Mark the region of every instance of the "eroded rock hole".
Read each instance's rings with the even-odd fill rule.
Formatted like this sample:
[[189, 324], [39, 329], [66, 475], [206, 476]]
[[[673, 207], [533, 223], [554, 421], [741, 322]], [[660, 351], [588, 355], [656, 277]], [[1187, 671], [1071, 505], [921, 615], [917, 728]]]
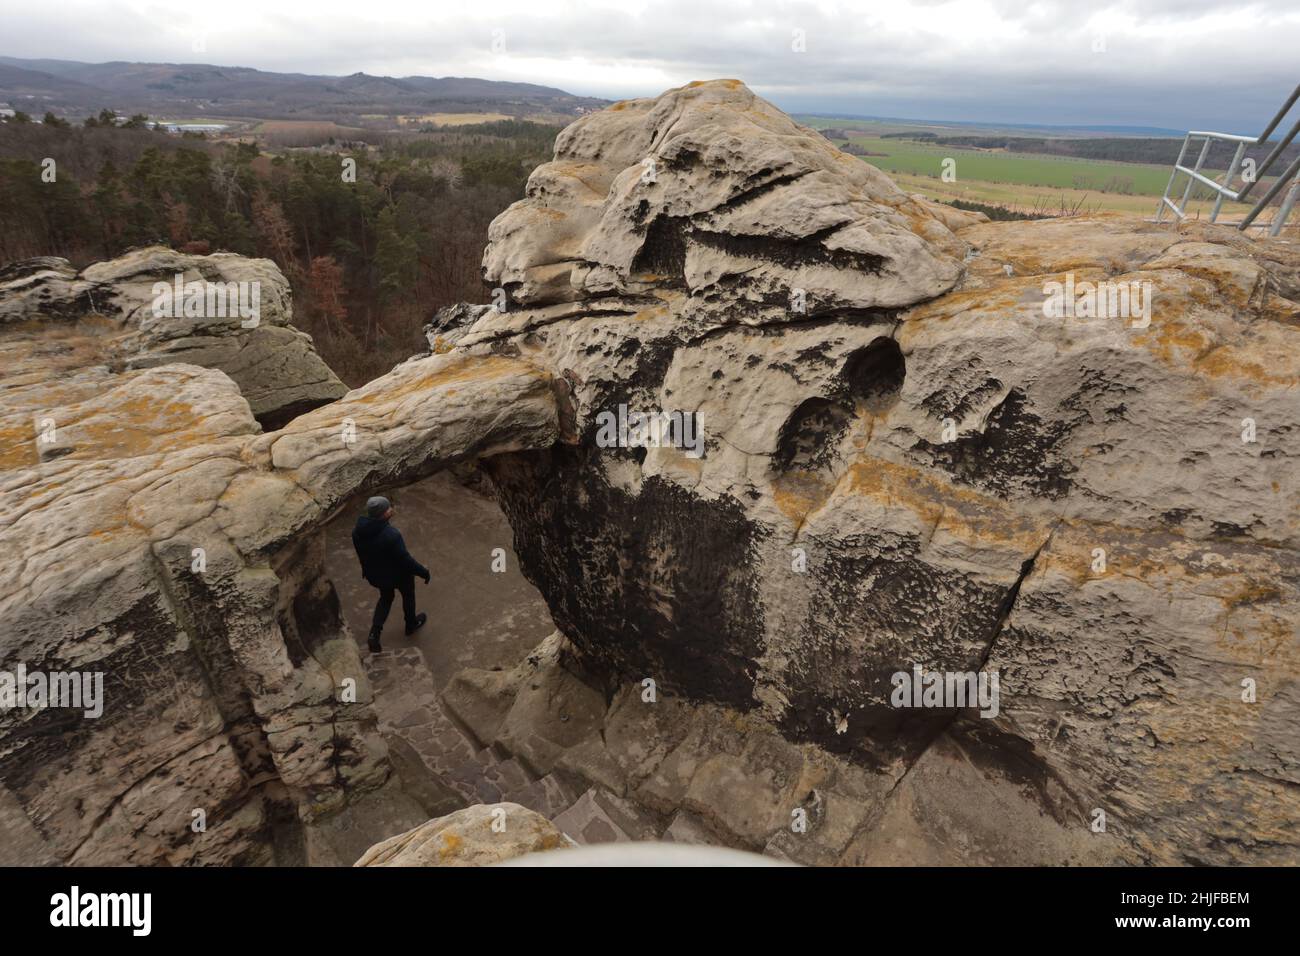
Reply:
[[851, 354], [845, 364], [842, 374], [850, 396], [866, 405], [869, 410], [876, 413], [886, 410], [896, 402], [905, 378], [905, 359], [897, 342], [891, 338], [881, 337]]
[[661, 281], [684, 282], [685, 262], [685, 244], [683, 236], [684, 225], [680, 218], [661, 216], [652, 222], [646, 232], [645, 240], [632, 265], [632, 274], [644, 276], [651, 275], [659, 277]]
[[843, 405], [825, 398], [817, 397], [806, 400], [795, 409], [782, 427], [773, 458], [774, 469], [782, 473], [792, 470], [815, 470], [828, 465], [852, 416], [851, 411]]

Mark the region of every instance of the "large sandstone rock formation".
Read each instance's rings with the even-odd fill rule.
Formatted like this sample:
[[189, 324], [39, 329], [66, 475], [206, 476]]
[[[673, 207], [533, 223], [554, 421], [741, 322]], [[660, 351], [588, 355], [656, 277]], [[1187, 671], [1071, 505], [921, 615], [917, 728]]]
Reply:
[[[248, 408], [263, 376], [240, 377], [205, 347], [197, 365], [109, 362], [88, 327], [104, 320], [14, 290], [0, 342], [7, 355], [0, 439], [0, 637], [5, 666], [104, 669], [110, 702], [99, 721], [48, 711], [0, 712], [0, 818], [11, 854], [81, 862], [257, 859], [266, 817], [286, 807], [311, 817], [387, 773], [364, 693], [344, 702], [337, 688], [362, 675], [319, 559], [316, 529], [352, 495], [413, 480], [456, 460], [481, 458], [514, 529], [517, 554], [585, 670], [610, 683], [607, 698], [563, 684], [607, 746], [630, 726], [628, 691], [652, 678], [663, 701], [697, 700], [835, 756], [835, 769], [758, 731], [690, 725], [620, 771], [628, 788], [704, 815], [756, 847], [782, 828], [806, 781], [827, 788], [823, 862], [1292, 862], [1300, 859], [1296, 436], [1300, 431], [1300, 257], [1291, 246], [1208, 225], [1158, 226], [1120, 217], [992, 224], [902, 193], [883, 175], [802, 128], [734, 81], [714, 81], [611, 107], [569, 126], [521, 200], [495, 221], [483, 265], [502, 308], [459, 307], [430, 328], [431, 354], [265, 434]], [[534, 692], [505, 687], [491, 733], [545, 766], [596, 759]], [[1000, 675], [998, 713], [893, 707], [892, 676], [914, 668]], [[675, 447], [603, 447], [602, 416], [618, 410], [684, 412], [703, 428], [703, 455]], [[1149, 288], [1147, 318], [1046, 317], [1049, 283], [1105, 281]], [[196, 835], [188, 827], [194, 806], [221, 822]], [[720, 814], [737, 786], [748, 795]]]
[[[456, 335], [456, 349], [511, 354], [561, 374], [573, 389], [578, 443], [489, 461], [526, 571], [546, 596], [557, 624], [586, 657], [622, 675], [757, 712], [786, 730], [903, 781], [919, 760], [969, 761], [1009, 787], [1032, 794], [1044, 814], [1068, 829], [1090, 828], [1104, 810], [1110, 857], [1137, 862], [1295, 862], [1300, 844], [1300, 691], [1297, 687], [1297, 436], [1300, 432], [1300, 257], [1293, 247], [1194, 222], [1175, 229], [1118, 217], [989, 225], [902, 194], [886, 177], [801, 128], [733, 81], [718, 81], [621, 104], [569, 126], [521, 200], [494, 222], [484, 272], [510, 299]], [[998, 716], [891, 707], [891, 675], [917, 665], [940, 671], [994, 670], [1001, 678]], [[598, 415], [617, 406], [695, 413], [707, 440], [701, 459], [676, 448], [598, 448]], [[1150, 318], [1046, 318], [1047, 282], [1149, 283]]]

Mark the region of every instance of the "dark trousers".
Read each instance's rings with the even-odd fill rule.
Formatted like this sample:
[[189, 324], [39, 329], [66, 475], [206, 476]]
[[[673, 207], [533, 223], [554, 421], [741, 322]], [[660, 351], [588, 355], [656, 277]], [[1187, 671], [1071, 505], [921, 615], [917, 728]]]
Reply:
[[416, 608], [414, 584], [414, 578], [410, 576], [397, 579], [395, 586], [379, 587], [380, 597], [375, 609], [372, 622], [372, 631], [377, 633], [382, 631], [394, 600], [394, 591], [401, 593], [405, 625], [408, 630], [414, 628], [416, 621]]

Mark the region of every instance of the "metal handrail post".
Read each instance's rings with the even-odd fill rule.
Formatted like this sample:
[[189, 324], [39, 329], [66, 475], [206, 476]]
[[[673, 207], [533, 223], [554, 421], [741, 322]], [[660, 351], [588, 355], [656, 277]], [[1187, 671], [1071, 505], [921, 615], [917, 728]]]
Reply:
[[[1207, 156], [1210, 146], [1212, 140], [1207, 136], [1201, 150], [1197, 161], [1193, 171], [1199, 173]], [[1180, 207], [1180, 209], [1185, 216], [1189, 199], [1194, 185], [1196, 181], [1194, 177], [1189, 175], [1187, 184]]]
[[1185, 136], [1180, 152], [1176, 161], [1162, 198], [1158, 205], [1155, 222], [1161, 222], [1165, 208], [1166, 203], [1169, 199], [1169, 195], [1177, 175], [1178, 168], [1182, 163], [1186, 153], [1191, 137], [1190, 133]]
[[1286, 171], [1281, 175], [1263, 198], [1259, 200], [1243, 220], [1238, 229], [1244, 231], [1251, 224], [1258, 215], [1272, 200], [1300, 171], [1300, 157], [1297, 158]]
[[1246, 143], [1239, 143], [1233, 159], [1222, 184], [1223, 189], [1217, 191], [1217, 197], [1210, 218], [1210, 222], [1215, 222], [1220, 211], [1225, 197], [1225, 192], [1230, 186], [1233, 178], [1239, 168], [1246, 147]]
[[1300, 176], [1297, 176], [1291, 188], [1275, 216], [1270, 229], [1270, 236], [1279, 236], [1300, 194]]
[[1279, 124], [1285, 115], [1300, 97], [1300, 84], [1296, 88], [1292, 93], [1286, 102], [1277, 113], [1269, 125], [1257, 139], [1257, 144], [1262, 144]]
[[1300, 130], [1300, 120], [1297, 120], [1287, 135], [1269, 154], [1256, 170], [1255, 176], [1240, 193], [1240, 198], [1244, 199], [1251, 191], [1255, 183], [1264, 176], [1273, 163], [1290, 144]]

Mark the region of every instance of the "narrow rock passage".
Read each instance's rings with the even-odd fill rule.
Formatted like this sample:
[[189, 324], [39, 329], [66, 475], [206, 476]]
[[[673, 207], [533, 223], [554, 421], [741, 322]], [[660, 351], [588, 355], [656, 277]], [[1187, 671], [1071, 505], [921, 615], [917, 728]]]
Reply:
[[[510, 527], [498, 506], [486, 496], [461, 485], [453, 475], [445, 472], [390, 493], [396, 509], [393, 524], [401, 531], [411, 553], [432, 571], [431, 584], [416, 581], [417, 608], [430, 616], [427, 625], [409, 639], [403, 632], [400, 597], [395, 601], [384, 631], [383, 645], [390, 650], [416, 646], [423, 652], [438, 690], [463, 667], [511, 668], [555, 629], [540, 593], [522, 577], [512, 548]], [[326, 568], [338, 592], [346, 620], [362, 652], [378, 592], [362, 580], [350, 537], [361, 503], [346, 508], [328, 524]], [[505, 571], [493, 572], [493, 550], [499, 548], [504, 551]]]
[[[380, 726], [407, 793], [440, 802], [426, 811], [438, 816], [465, 804], [530, 800], [533, 778], [517, 762], [478, 745], [443, 709], [438, 694], [455, 672], [467, 667], [509, 670], [555, 629], [544, 601], [518, 570], [507, 520], [490, 497], [464, 486], [451, 473], [443, 472], [415, 484], [388, 492], [396, 507], [395, 521], [412, 553], [433, 572], [431, 583], [416, 582], [417, 605], [430, 619], [415, 636], [405, 636], [399, 598], [389, 616], [383, 637], [384, 653], [372, 656], [364, 645], [378, 592], [361, 579], [350, 535], [361, 501], [345, 509], [326, 526], [326, 565], [373, 688]], [[493, 571], [495, 548], [504, 551], [504, 571]], [[460, 797], [457, 805], [448, 804], [448, 790]]]

